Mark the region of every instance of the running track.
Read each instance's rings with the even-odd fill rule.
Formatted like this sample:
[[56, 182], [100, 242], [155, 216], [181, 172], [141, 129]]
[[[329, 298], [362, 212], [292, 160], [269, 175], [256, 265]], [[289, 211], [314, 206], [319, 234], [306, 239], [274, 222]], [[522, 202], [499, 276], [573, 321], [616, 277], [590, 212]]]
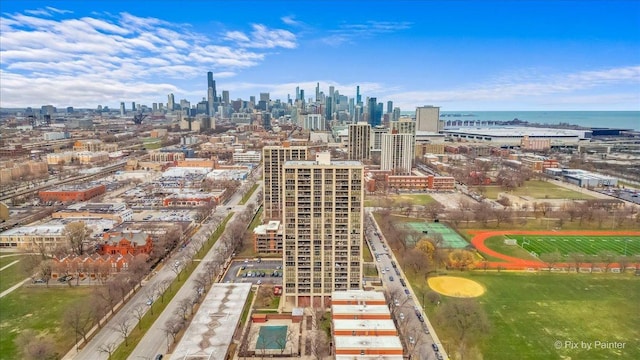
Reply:
[[[486, 239], [496, 236], [509, 235], [544, 235], [569, 236], [640, 236], [640, 232], [636, 231], [534, 231], [514, 230], [492, 231], [487, 232], [480, 230], [470, 230], [469, 234], [475, 234], [471, 242], [477, 250], [487, 255], [504, 260], [500, 262], [488, 262], [487, 265], [490, 268], [498, 268], [514, 270], [522, 270], [528, 268], [546, 268], [547, 266], [543, 261], [537, 260], [527, 260], [505, 255], [488, 248], [484, 243]], [[555, 267], [570, 267], [570, 264], [556, 264]]]

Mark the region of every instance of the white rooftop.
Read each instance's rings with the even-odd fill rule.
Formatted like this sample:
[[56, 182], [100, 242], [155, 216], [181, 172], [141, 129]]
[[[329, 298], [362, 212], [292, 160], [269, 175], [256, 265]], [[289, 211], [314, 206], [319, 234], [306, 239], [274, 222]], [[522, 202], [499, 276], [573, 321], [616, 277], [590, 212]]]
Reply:
[[384, 293], [376, 291], [352, 290], [346, 291], [336, 291], [332, 293], [332, 300], [336, 301], [337, 300], [345, 301], [346, 300], [380, 300], [385, 301]]
[[581, 138], [585, 137], [585, 133], [590, 133], [590, 130], [581, 130], [563, 129], [530, 127], [508, 126], [502, 127], [463, 127], [455, 129], [446, 129], [442, 131], [446, 133], [455, 133], [480, 135], [490, 137], [522, 137], [526, 135], [532, 137], [577, 137]]
[[398, 336], [334, 336], [336, 350], [343, 349], [398, 349], [402, 350], [403, 348]]
[[251, 289], [251, 284], [247, 283], [227, 283], [223, 284], [214, 284], [205, 297], [187, 330], [171, 356], [174, 359], [188, 359], [193, 360], [200, 359], [225, 360], [229, 346], [233, 341], [233, 330], [237, 328], [244, 305]]
[[386, 314], [390, 316], [389, 310], [386, 305], [332, 305], [332, 311], [334, 315], [348, 315], [371, 314]]
[[334, 331], [340, 330], [344, 331], [345, 330], [393, 330], [397, 329], [392, 319], [388, 319], [384, 320], [378, 319], [360, 319], [356, 320], [346, 319], [335, 319], [333, 322], [333, 327]]

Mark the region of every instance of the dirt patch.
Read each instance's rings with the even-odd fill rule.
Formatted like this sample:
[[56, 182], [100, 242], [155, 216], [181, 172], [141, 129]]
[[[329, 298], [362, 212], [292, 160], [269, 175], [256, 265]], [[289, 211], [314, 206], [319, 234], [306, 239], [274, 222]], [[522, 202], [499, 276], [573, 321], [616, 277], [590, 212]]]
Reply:
[[475, 281], [459, 277], [445, 276], [441, 276], [428, 279], [428, 284], [430, 288], [439, 293], [447, 296], [465, 298], [481, 296], [485, 291], [484, 287]]

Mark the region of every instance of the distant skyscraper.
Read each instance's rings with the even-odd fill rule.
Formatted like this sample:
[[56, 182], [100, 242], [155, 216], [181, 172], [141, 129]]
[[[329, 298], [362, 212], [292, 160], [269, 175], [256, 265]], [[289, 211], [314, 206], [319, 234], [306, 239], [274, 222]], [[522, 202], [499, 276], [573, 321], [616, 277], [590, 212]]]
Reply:
[[120, 115], [123, 116], [125, 115], [125, 104], [126, 103], [122, 102], [120, 104]]
[[443, 129], [443, 127], [439, 119], [439, 112], [440, 108], [433, 106], [423, 106], [416, 108], [416, 130], [423, 131], [434, 132], [438, 132]]
[[413, 142], [414, 136], [408, 133], [404, 134], [396, 133], [387, 133], [381, 135], [381, 155], [380, 170], [392, 170], [395, 175], [410, 175], [412, 166], [413, 156], [415, 149], [414, 140]]
[[171, 111], [175, 110], [175, 101], [174, 94], [170, 93], [168, 96], [167, 111]]
[[372, 127], [376, 126], [381, 125], [381, 113], [379, 110], [376, 97], [372, 97], [368, 99], [367, 108], [368, 118], [368, 122]]
[[360, 88], [358, 85], [356, 88], [356, 105], [361, 105], [362, 103], [362, 101], [360, 92]]
[[365, 122], [354, 124], [349, 124], [348, 131], [348, 160], [356, 160], [360, 161], [364, 159], [370, 159], [371, 155], [371, 126]]
[[325, 116], [328, 120], [332, 120], [333, 118], [333, 106], [332, 97], [330, 96], [328, 97], [326, 97], [325, 112]]
[[230, 103], [230, 95], [228, 90], [223, 90], [222, 93], [222, 103], [225, 105], [229, 105]]
[[300, 100], [300, 88], [298, 87], [296, 87], [296, 98], [294, 99], [299, 100]]
[[138, 110], [136, 108], [136, 103], [134, 102], [132, 102], [132, 111], [136, 112], [134, 111]]
[[393, 101], [388, 101], [387, 104], [387, 109], [386, 113], [392, 113], [393, 109]]
[[393, 110], [392, 119], [392, 121], [398, 121], [400, 119], [401, 113], [401, 109], [399, 107], [395, 107]]
[[318, 102], [320, 101], [320, 86], [318, 81], [315, 91], [315, 101]]
[[357, 290], [362, 288], [362, 258], [364, 211], [364, 167], [359, 161], [331, 161], [329, 153], [321, 153], [316, 155], [316, 161], [286, 161], [283, 167], [282, 201], [283, 217], [283, 298], [288, 306], [303, 307], [326, 307], [333, 291]]
[[216, 96], [215, 89], [215, 82], [213, 79], [213, 73], [211, 72], [207, 72], [208, 87], [207, 88], [207, 104], [208, 102], [207, 111], [207, 115], [212, 116], [215, 114], [215, 100]]

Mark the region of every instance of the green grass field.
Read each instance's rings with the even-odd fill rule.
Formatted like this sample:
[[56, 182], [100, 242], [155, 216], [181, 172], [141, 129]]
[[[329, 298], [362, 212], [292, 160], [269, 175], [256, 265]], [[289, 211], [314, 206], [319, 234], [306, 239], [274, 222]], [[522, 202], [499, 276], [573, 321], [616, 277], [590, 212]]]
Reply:
[[524, 249], [529, 252], [533, 252], [539, 255], [545, 253], [549, 253], [557, 251], [564, 255], [575, 252], [590, 255], [595, 255], [604, 250], [611, 251], [620, 255], [636, 255], [640, 254], [640, 237], [624, 236], [545, 236], [523, 235], [509, 235], [508, 238], [516, 239], [518, 244]]
[[386, 198], [381, 196], [367, 195], [365, 198], [364, 207], [377, 207], [384, 206], [389, 203], [394, 207], [396, 207], [403, 203], [408, 203], [412, 205], [421, 205], [423, 206], [427, 204], [435, 201], [432, 197], [426, 194], [404, 194], [400, 195], [390, 195]]
[[[26, 278], [22, 271], [20, 263], [18, 262], [6, 268], [0, 272], [0, 292], [4, 291]], [[20, 257], [12, 257], [12, 262], [18, 260]], [[1, 266], [0, 268], [10, 264], [10, 262]]]
[[0, 299], [0, 359], [2, 360], [19, 359], [18, 350], [14, 342], [19, 332], [25, 329], [32, 329], [41, 334], [51, 336], [60, 355], [65, 354], [73, 345], [75, 341], [74, 331], [62, 326], [61, 320], [66, 310], [87, 299], [93, 289], [89, 287], [54, 287], [48, 288], [39, 286], [37, 287], [22, 287]]
[[[593, 197], [587, 194], [567, 189], [549, 182], [537, 180], [531, 180], [526, 182], [524, 186], [512, 190], [509, 194], [517, 196], [524, 196], [536, 199], [593, 199]], [[501, 186], [483, 186], [485, 198], [493, 199], [497, 199], [499, 194], [505, 191]]]
[[[574, 359], [640, 359], [640, 313], [637, 300], [640, 296], [640, 280], [632, 275], [611, 274], [599, 275], [495, 272], [487, 273], [477, 271], [469, 273], [454, 273], [449, 275], [462, 276], [476, 281], [485, 287], [486, 293], [478, 298], [491, 323], [491, 329], [480, 345], [482, 358], [495, 360], [530, 359]], [[565, 342], [574, 342], [596, 345], [595, 341], [624, 343], [624, 349], [593, 349], [573, 348]], [[442, 325], [434, 321], [437, 333], [445, 347], [453, 348], [452, 339], [454, 333], [447, 333]], [[427, 287], [424, 281], [412, 281], [418, 299]], [[427, 304], [426, 309], [430, 319], [436, 319], [434, 305]], [[443, 296], [441, 301], [447, 301], [447, 297]]]

